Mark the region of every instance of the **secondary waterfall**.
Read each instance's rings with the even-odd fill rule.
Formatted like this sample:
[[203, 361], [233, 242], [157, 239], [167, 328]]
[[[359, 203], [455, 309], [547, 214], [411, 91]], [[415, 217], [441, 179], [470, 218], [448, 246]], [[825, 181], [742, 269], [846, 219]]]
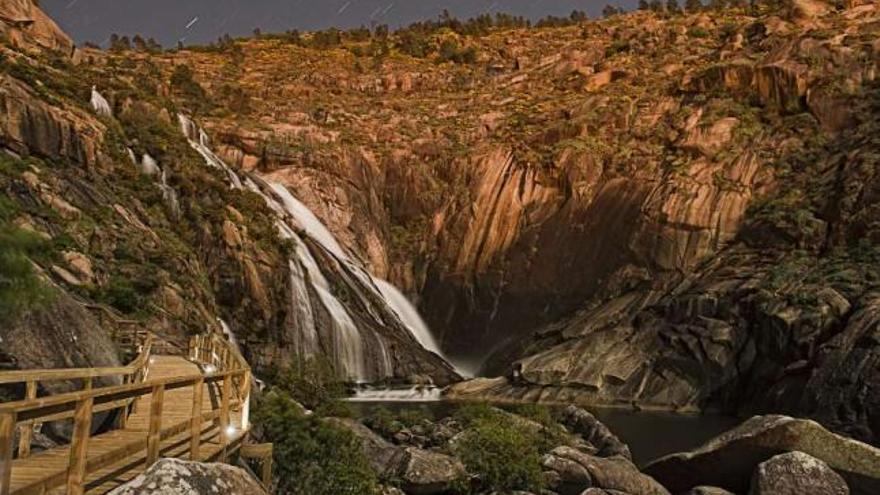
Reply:
[[[281, 184], [269, 183], [256, 176], [239, 175], [212, 151], [208, 135], [186, 116], [179, 115], [180, 126], [192, 146], [204, 159], [209, 166], [222, 170], [226, 175], [232, 188], [249, 190], [261, 196], [269, 207], [277, 213], [276, 225], [281, 236], [291, 241], [294, 247], [288, 262], [290, 281], [290, 320], [296, 330], [294, 346], [303, 357], [331, 354], [336, 369], [350, 381], [363, 383], [390, 378], [395, 373], [385, 337], [369, 328], [360, 328], [352, 316], [354, 307], [365, 310], [373, 328], [383, 328], [392, 324], [409, 330], [414, 340], [428, 350], [440, 355], [439, 348], [415, 308], [397, 289], [387, 282], [375, 278], [367, 271], [362, 262], [348, 253], [316, 215]], [[427, 386], [399, 393], [410, 396], [436, 393]], [[333, 273], [334, 285], [327, 278]]]
[[398, 288], [389, 282], [381, 279], [373, 279], [385, 298], [401, 319], [408, 327], [413, 335], [424, 348], [437, 354], [442, 356], [442, 352], [432, 334], [415, 307]]
[[112, 116], [112, 110], [110, 106], [108, 101], [98, 92], [95, 86], [92, 87], [90, 103], [94, 111], [99, 115], [108, 117]]

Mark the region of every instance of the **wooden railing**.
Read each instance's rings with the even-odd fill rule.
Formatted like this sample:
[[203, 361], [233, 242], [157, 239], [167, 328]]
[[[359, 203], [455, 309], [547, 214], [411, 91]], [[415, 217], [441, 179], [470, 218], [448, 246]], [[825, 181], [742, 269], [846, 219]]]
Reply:
[[[30, 454], [30, 432], [35, 424], [73, 418], [74, 425], [66, 471], [62, 473], [48, 473], [43, 488], [66, 486], [68, 494], [83, 494], [89, 475], [138, 452], [145, 452], [146, 468], [159, 459], [161, 442], [170, 439], [188, 444], [187, 453], [190, 459], [201, 460], [200, 451], [206, 428], [217, 429], [220, 449], [217, 461], [226, 461], [231, 451], [239, 448], [249, 429], [249, 409], [251, 373], [247, 363], [230, 343], [215, 335], [194, 337], [189, 344], [190, 360], [201, 365], [203, 373], [150, 380], [149, 373], [153, 340], [148, 337], [135, 361], [126, 367], [101, 369], [20, 371], [0, 373], [0, 384], [26, 383], [27, 397], [22, 401], [0, 404], [0, 495], [11, 494], [13, 458], [24, 459]], [[124, 430], [135, 401], [148, 395], [149, 399], [148, 432], [140, 439], [96, 455], [87, 456], [93, 415], [98, 412], [119, 409], [119, 428]], [[190, 388], [192, 399], [190, 419], [171, 425], [163, 425], [164, 392]], [[53, 380], [78, 380], [84, 380], [82, 390], [48, 397], [37, 397], [38, 383]], [[263, 484], [271, 483], [271, 445], [250, 446], [243, 455], [263, 461]], [[121, 376], [123, 384], [95, 388], [94, 378]], [[203, 411], [205, 390], [218, 391], [209, 411]], [[17, 454], [14, 439], [15, 429], [20, 431]], [[239, 412], [236, 424], [230, 424], [235, 418], [233, 411]]]
[[[153, 341], [151, 336], [147, 335], [139, 346], [139, 353], [136, 359], [126, 366], [119, 367], [10, 371], [0, 373], [0, 385], [24, 385], [25, 394], [24, 401], [29, 402], [35, 401], [41, 384], [48, 382], [81, 382], [81, 392], [93, 390], [95, 379], [116, 379], [123, 384], [141, 383], [148, 375]], [[18, 423], [19, 437], [17, 458], [25, 458], [29, 456], [34, 425], [67, 419], [74, 417], [74, 411], [60, 411], [42, 418], [38, 421], [23, 421]], [[133, 399], [126, 399], [104, 404], [93, 410], [94, 413], [109, 411], [113, 409], [127, 410]], [[120, 426], [124, 427], [126, 414], [120, 414]], [[0, 445], [0, 463], [4, 460], [2, 448]], [[0, 432], [0, 441], [3, 438]]]

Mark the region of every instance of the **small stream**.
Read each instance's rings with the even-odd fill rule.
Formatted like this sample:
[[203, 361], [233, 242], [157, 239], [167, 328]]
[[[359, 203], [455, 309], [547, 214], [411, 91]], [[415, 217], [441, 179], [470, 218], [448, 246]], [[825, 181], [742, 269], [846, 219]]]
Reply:
[[[701, 415], [605, 408], [586, 408], [592, 413], [630, 447], [635, 463], [640, 467], [655, 459], [669, 454], [693, 449], [720, 434], [740, 424], [740, 420], [729, 416], [713, 415]], [[396, 397], [389, 400], [371, 400], [366, 394], [349, 401], [351, 405], [359, 416], [367, 416], [375, 409], [383, 407], [394, 412], [399, 412], [409, 409], [419, 409], [436, 419], [451, 415], [460, 404], [441, 400], [420, 400], [416, 397]], [[547, 406], [552, 409], [558, 406]]]

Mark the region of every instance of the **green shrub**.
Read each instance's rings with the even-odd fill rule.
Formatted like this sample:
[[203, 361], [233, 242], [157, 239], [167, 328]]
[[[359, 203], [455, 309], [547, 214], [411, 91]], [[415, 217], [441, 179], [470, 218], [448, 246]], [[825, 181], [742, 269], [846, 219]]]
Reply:
[[137, 312], [141, 307], [141, 298], [131, 281], [125, 278], [118, 276], [113, 276], [105, 288], [100, 289], [95, 296], [98, 300], [111, 306], [126, 314], [131, 314]]
[[270, 391], [257, 405], [255, 420], [262, 429], [266, 438], [274, 444], [274, 461], [279, 482], [277, 493], [321, 495], [366, 495], [378, 493], [378, 479], [362, 452], [359, 439], [349, 431], [335, 427], [316, 417], [303, 415], [295, 401], [289, 395]]
[[372, 411], [364, 420], [364, 424], [379, 435], [389, 438], [403, 429], [404, 425], [399, 420], [392, 411], [384, 407], [379, 407]]
[[543, 486], [542, 469], [540, 459], [539, 444], [541, 440], [536, 432], [520, 425], [511, 417], [497, 416], [491, 419], [476, 419], [471, 427], [456, 446], [455, 451], [470, 473], [476, 475], [480, 482], [480, 492], [524, 490], [538, 492]]
[[191, 68], [187, 65], [182, 64], [175, 67], [170, 80], [171, 87], [177, 95], [185, 99], [189, 105], [191, 110], [195, 112], [209, 110], [211, 106], [206, 92], [202, 86], [194, 79], [194, 75]]
[[511, 412], [540, 424], [546, 427], [555, 427], [557, 424], [550, 409], [546, 406], [539, 404], [534, 404], [530, 403], [516, 405], [511, 408]]
[[[51, 294], [48, 288], [44, 285], [35, 272], [31, 259], [38, 257], [47, 249], [47, 242], [32, 233], [3, 222], [2, 217], [4, 212], [0, 211], [0, 321], [10, 321], [26, 311], [34, 308], [46, 302]], [[0, 205], [1, 211], [4, 205]]]
[[447, 39], [441, 43], [438, 56], [438, 63], [451, 62], [449, 61], [459, 64], [472, 64], [476, 62], [477, 52], [474, 47], [461, 47], [455, 40]]
[[345, 395], [345, 388], [329, 360], [323, 357], [317, 357], [294, 362], [290, 367], [282, 369], [275, 378], [275, 383], [284, 390], [291, 394], [295, 399], [309, 409], [317, 410], [326, 404], [337, 400]]
[[694, 38], [707, 38], [710, 34], [706, 29], [698, 26], [694, 26], [689, 28], [687, 32], [688, 36]]
[[457, 409], [454, 414], [454, 418], [465, 426], [471, 425], [481, 420], [489, 420], [500, 419], [504, 416], [501, 411], [485, 403], [477, 403], [473, 404], [466, 404]]

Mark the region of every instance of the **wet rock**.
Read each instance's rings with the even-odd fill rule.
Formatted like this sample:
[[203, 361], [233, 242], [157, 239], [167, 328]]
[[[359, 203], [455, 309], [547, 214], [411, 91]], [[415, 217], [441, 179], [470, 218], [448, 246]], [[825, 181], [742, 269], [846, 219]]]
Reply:
[[177, 459], [161, 459], [140, 476], [112, 491], [111, 495], [154, 495], [158, 493], [165, 495], [215, 495], [219, 493], [234, 495], [266, 495], [266, 490], [243, 469], [224, 464], [188, 462]]
[[568, 406], [563, 413], [561, 422], [573, 432], [579, 435], [597, 449], [596, 455], [603, 457], [621, 456], [631, 460], [632, 456], [628, 446], [623, 442], [609, 429], [593, 415], [584, 409], [573, 406]]
[[758, 466], [752, 478], [750, 495], [799, 495], [803, 494], [820, 495], [849, 495], [849, 489], [843, 478], [833, 470], [824, 462], [801, 452], [791, 452], [773, 457]]
[[718, 486], [736, 492], [744, 492], [748, 490], [755, 466], [777, 455], [788, 452], [799, 451], [821, 460], [846, 479], [852, 493], [866, 495], [880, 492], [880, 449], [830, 432], [816, 422], [783, 416], [755, 416], [736, 428], [717, 437], [694, 451], [670, 455], [653, 462], [644, 468], [645, 473], [652, 476], [674, 492], [683, 492], [695, 486], [706, 485]]

